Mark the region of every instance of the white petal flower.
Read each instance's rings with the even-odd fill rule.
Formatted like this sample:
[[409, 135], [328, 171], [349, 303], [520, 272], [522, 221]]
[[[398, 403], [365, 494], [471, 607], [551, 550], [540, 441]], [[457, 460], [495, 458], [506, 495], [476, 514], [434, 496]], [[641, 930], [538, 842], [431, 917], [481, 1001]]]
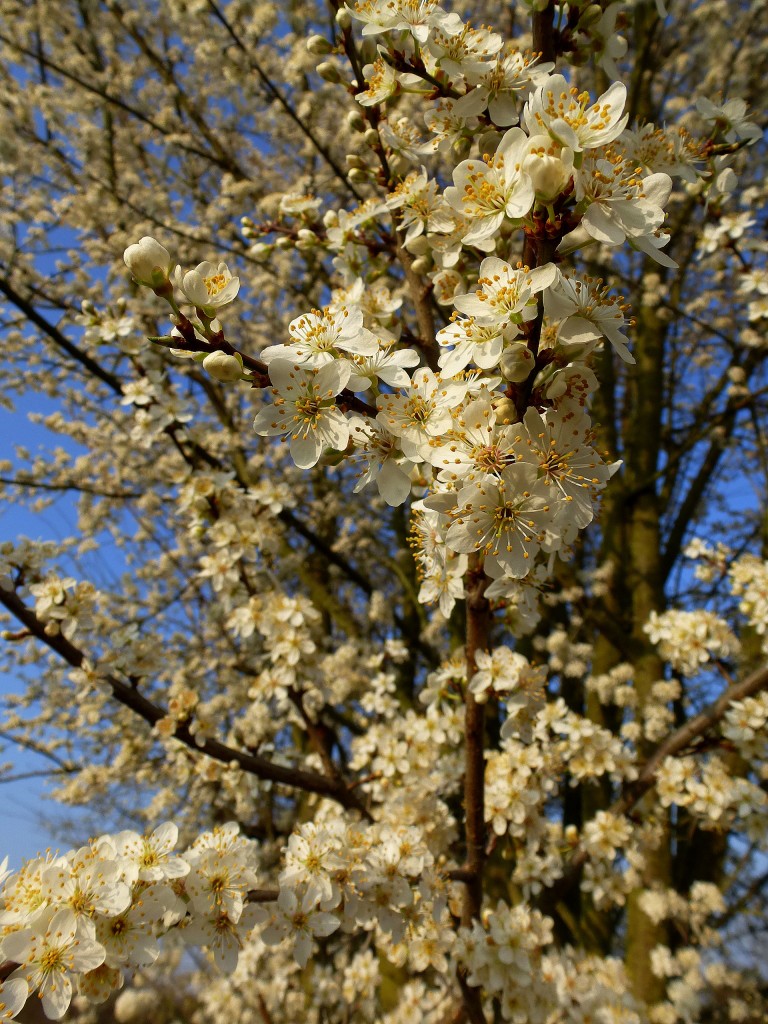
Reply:
[[608, 144], [619, 136], [627, 123], [628, 115], [622, 115], [627, 93], [626, 87], [621, 83], [615, 83], [593, 104], [587, 92], [579, 93], [575, 87], [570, 86], [562, 75], [553, 75], [542, 83], [526, 104], [523, 115], [526, 126], [531, 134], [545, 133], [575, 153]]
[[467, 392], [467, 385], [463, 383], [444, 382], [427, 368], [423, 367], [414, 374], [409, 391], [404, 395], [400, 394], [380, 396], [378, 400], [379, 410], [377, 419], [385, 428], [402, 440], [404, 454], [411, 459], [424, 458], [419, 446], [429, 445], [434, 439], [447, 431], [451, 424], [451, 411], [460, 404]]
[[316, 465], [324, 449], [328, 447], [341, 451], [345, 449], [349, 440], [349, 424], [343, 413], [335, 405], [335, 398], [345, 387], [351, 374], [351, 364], [342, 360], [336, 360], [319, 368], [307, 369], [283, 359], [274, 359], [269, 368], [275, 402], [260, 411], [254, 421], [255, 432], [264, 436], [290, 435], [289, 446], [292, 458], [299, 468], [309, 468]]
[[16, 1016], [25, 1004], [28, 994], [28, 984], [24, 978], [10, 978], [4, 982], [0, 982], [0, 1024], [5, 1024]]
[[516, 269], [497, 257], [489, 256], [481, 262], [477, 290], [473, 293], [455, 296], [454, 305], [459, 311], [474, 317], [481, 323], [492, 323], [502, 325], [523, 323], [535, 317], [537, 308], [535, 295], [550, 286], [557, 278], [557, 268], [552, 263], [530, 270], [526, 267]]
[[620, 332], [627, 324], [625, 317], [626, 307], [617, 299], [609, 298], [608, 291], [599, 280], [581, 278], [559, 274], [557, 282], [544, 293], [544, 312], [551, 321], [562, 320], [558, 332], [558, 343], [568, 345], [587, 345], [603, 336], [611, 342], [621, 359], [628, 363], [636, 362], [627, 347], [627, 338]]
[[72, 994], [72, 975], [97, 968], [104, 962], [105, 951], [103, 946], [78, 932], [77, 920], [72, 910], [49, 907], [42, 911], [29, 927], [11, 933], [4, 938], [2, 947], [5, 957], [20, 964], [20, 973], [26, 980], [31, 990], [38, 990], [46, 1016], [55, 1020], [60, 1019], [69, 1007]]
[[469, 244], [491, 238], [505, 219], [519, 220], [525, 217], [533, 205], [535, 195], [530, 176], [521, 169], [528, 137], [520, 128], [511, 128], [503, 137], [493, 157], [463, 161], [453, 172], [454, 185], [446, 189], [445, 197], [450, 206], [465, 217], [471, 225], [464, 237], [464, 243]]
[[189, 864], [180, 857], [172, 855], [178, 839], [178, 828], [174, 823], [166, 822], [155, 829], [150, 836], [142, 836], [130, 830], [121, 832], [113, 837], [117, 855], [132, 864], [137, 872], [138, 879], [145, 881], [155, 881], [186, 876], [189, 870]]
[[513, 464], [496, 477], [486, 477], [469, 482], [458, 492], [456, 509], [452, 514], [453, 522], [446, 533], [446, 543], [452, 550], [463, 553], [481, 551], [497, 560], [508, 575], [518, 578], [525, 577], [533, 567], [533, 558], [540, 548], [547, 527], [551, 525], [550, 496], [546, 482], [537, 479], [537, 470], [533, 465]]
[[392, 508], [403, 504], [411, 492], [410, 472], [414, 465], [413, 461], [405, 459], [400, 450], [397, 439], [376, 421], [360, 416], [353, 416], [350, 420], [350, 437], [356, 449], [355, 457], [362, 459], [366, 465], [353, 491], [357, 493], [374, 480], [381, 496]]
[[306, 966], [310, 956], [315, 936], [326, 937], [340, 926], [340, 919], [334, 915], [317, 910], [316, 901], [310, 893], [285, 889], [280, 892], [276, 907], [268, 919], [268, 925], [262, 933], [262, 940], [268, 945], [278, 944], [285, 938], [291, 938], [294, 944], [293, 951], [296, 961], [302, 968]]
[[305, 367], [319, 367], [336, 360], [341, 352], [370, 357], [378, 352], [378, 342], [375, 336], [363, 326], [363, 313], [361, 308], [340, 305], [332, 309], [328, 306], [322, 310], [314, 310], [295, 319], [288, 325], [291, 342], [287, 345], [269, 346], [261, 352], [261, 359], [269, 365], [276, 358], [293, 361]]
[[238, 294], [240, 283], [239, 278], [233, 277], [225, 263], [213, 264], [205, 260], [194, 269], [182, 275], [179, 267], [174, 276], [174, 282], [192, 304], [201, 309], [208, 315], [213, 315], [218, 308], [231, 302]]

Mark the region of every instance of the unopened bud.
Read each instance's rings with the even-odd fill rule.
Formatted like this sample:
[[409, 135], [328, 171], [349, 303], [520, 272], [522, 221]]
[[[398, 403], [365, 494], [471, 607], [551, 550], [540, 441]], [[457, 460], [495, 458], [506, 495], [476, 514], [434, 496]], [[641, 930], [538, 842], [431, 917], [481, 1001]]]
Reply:
[[331, 61], [324, 61], [317, 65], [316, 72], [326, 81], [335, 84], [341, 81], [341, 73], [336, 63]]
[[337, 11], [335, 17], [336, 24], [344, 31], [351, 29], [352, 19], [350, 14], [346, 7], [340, 7]]
[[223, 383], [231, 383], [239, 380], [243, 372], [243, 361], [239, 353], [229, 354], [222, 351], [215, 351], [204, 357], [202, 364], [204, 369], [215, 379]]
[[346, 163], [349, 168], [366, 168], [366, 163], [362, 158], [355, 154], [346, 154]]
[[356, 183], [363, 183], [369, 180], [369, 172], [360, 167], [353, 167], [348, 174], [349, 181]]
[[534, 367], [534, 356], [525, 344], [519, 342], [514, 344], [502, 354], [500, 365], [501, 372], [508, 381], [519, 383], [525, 381]]
[[537, 198], [544, 203], [552, 202], [568, 186], [572, 173], [572, 160], [564, 161], [560, 156], [538, 150], [523, 159], [523, 170], [530, 176]]
[[275, 245], [278, 249], [285, 250], [293, 248], [294, 244], [293, 240], [289, 236], [283, 235], [277, 238]]
[[347, 123], [350, 129], [355, 131], [362, 132], [366, 130], [367, 123], [358, 110], [351, 110], [347, 116]]
[[300, 250], [305, 251], [316, 246], [318, 239], [314, 232], [308, 229], [300, 229], [297, 234], [297, 238], [296, 247]]
[[330, 53], [332, 49], [331, 43], [322, 35], [316, 34], [309, 37], [306, 42], [307, 52], [320, 56]]
[[413, 261], [412, 266], [413, 271], [418, 274], [423, 274], [428, 272], [431, 262], [427, 255], [420, 257]]
[[258, 242], [249, 248], [248, 253], [253, 259], [260, 260], [266, 258], [271, 254], [273, 247], [271, 244], [264, 242]]
[[152, 287], [157, 287], [167, 282], [173, 262], [167, 250], [151, 236], [143, 236], [140, 241], [129, 246], [124, 252], [124, 262], [132, 275], [138, 283]]
[[516, 406], [512, 400], [505, 396], [499, 400], [494, 402], [494, 407], [496, 410], [496, 422], [502, 424], [508, 424], [515, 423], [518, 419]]
[[425, 236], [422, 234], [408, 242], [405, 247], [410, 252], [416, 256], [420, 256], [425, 254], [429, 248], [429, 244]]
[[471, 147], [471, 139], [464, 137], [462, 137], [455, 140], [451, 147], [452, 154], [456, 160], [461, 161], [468, 157]]
[[369, 146], [373, 147], [379, 144], [379, 134], [377, 130], [371, 127], [366, 130], [363, 136], [363, 141]]
[[596, 23], [602, 16], [603, 12], [601, 7], [597, 4], [592, 3], [587, 6], [580, 16], [578, 23], [578, 29], [583, 30]]

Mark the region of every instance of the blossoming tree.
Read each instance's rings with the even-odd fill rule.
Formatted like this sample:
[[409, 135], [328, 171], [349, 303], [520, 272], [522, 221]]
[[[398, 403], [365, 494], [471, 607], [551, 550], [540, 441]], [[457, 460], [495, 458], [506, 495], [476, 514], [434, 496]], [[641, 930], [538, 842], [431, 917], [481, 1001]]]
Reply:
[[39, 396], [33, 420], [66, 441], [40, 454], [10, 445], [1, 472], [5, 498], [38, 513], [74, 493], [78, 530], [65, 540], [19, 538], [0, 547], [5, 666], [29, 685], [7, 701], [3, 739], [38, 752], [65, 803], [87, 807], [95, 826], [85, 846], [33, 858], [0, 879], [0, 1020], [13, 1019], [34, 995], [48, 1018], [96, 1019], [98, 1004], [113, 999], [118, 1019], [290, 1022], [646, 1022], [764, 1021], [768, 999], [759, 953], [765, 910], [768, 572], [764, 501], [768, 269], [756, 211], [765, 193], [759, 108], [765, 65], [766, 4], [521, 1], [514, 5], [373, 0], [341, 5], [162, 0], [134, 9], [115, 0], [63, 0], [51, 20], [34, 0], [3, 0], [3, 215], [0, 259], [5, 325], [4, 393]]

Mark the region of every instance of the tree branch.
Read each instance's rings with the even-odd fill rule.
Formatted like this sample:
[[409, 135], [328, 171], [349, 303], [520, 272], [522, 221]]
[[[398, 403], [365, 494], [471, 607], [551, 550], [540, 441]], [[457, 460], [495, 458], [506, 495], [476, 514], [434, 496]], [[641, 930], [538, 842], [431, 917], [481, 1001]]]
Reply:
[[[342, 781], [328, 778], [318, 773], [277, 764], [259, 755], [236, 749], [214, 739], [198, 742], [187, 724], [179, 723], [173, 737], [192, 750], [208, 756], [215, 760], [228, 765], [234, 763], [243, 771], [261, 779], [329, 797], [348, 809], [360, 809], [359, 799]], [[71, 666], [79, 668], [86, 659], [85, 655], [62, 635], [48, 635], [43, 624], [15, 593], [0, 589], [0, 602], [38, 639], [57, 653]], [[167, 716], [164, 709], [139, 692], [137, 678], [128, 685], [109, 673], [102, 677], [108, 683], [116, 700], [153, 727]]]

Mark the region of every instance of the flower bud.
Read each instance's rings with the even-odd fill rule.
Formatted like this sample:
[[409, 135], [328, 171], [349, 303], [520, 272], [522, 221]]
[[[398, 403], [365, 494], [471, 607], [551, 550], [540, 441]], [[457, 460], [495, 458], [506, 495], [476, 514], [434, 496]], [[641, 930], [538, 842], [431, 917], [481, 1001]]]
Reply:
[[603, 14], [603, 11], [599, 4], [592, 4], [586, 7], [579, 18], [578, 24], [578, 28], [583, 31], [593, 24], [600, 20]]
[[412, 262], [412, 271], [418, 274], [423, 274], [427, 272], [431, 264], [430, 259], [426, 256], [421, 256]]
[[369, 177], [369, 173], [365, 170], [363, 168], [353, 167], [348, 174], [349, 181], [357, 184], [366, 182]]
[[271, 244], [264, 242], [257, 242], [248, 249], [248, 254], [253, 258], [257, 260], [263, 259], [269, 256], [274, 248]]
[[534, 358], [532, 353], [524, 343], [518, 342], [512, 344], [502, 355], [500, 363], [500, 370], [504, 377], [511, 382], [520, 383], [527, 379], [534, 367]]
[[351, 110], [347, 116], [347, 123], [350, 129], [360, 132], [365, 131], [367, 123], [358, 110]]
[[363, 140], [367, 145], [372, 147], [375, 146], [379, 143], [379, 134], [377, 130], [371, 127], [366, 130], [363, 136]]
[[548, 136], [536, 135], [531, 137], [526, 146], [528, 152], [522, 162], [522, 169], [530, 176], [538, 201], [545, 203], [551, 203], [563, 192], [567, 189], [573, 173], [573, 153], [568, 147], [561, 147]]
[[498, 423], [505, 424], [515, 423], [518, 419], [516, 405], [509, 397], [504, 396], [493, 403], [496, 411], [496, 418]]
[[367, 167], [366, 163], [362, 158], [355, 154], [346, 154], [346, 163], [349, 168], [359, 168], [363, 169]]
[[350, 14], [346, 7], [341, 7], [336, 11], [335, 20], [337, 24], [344, 32], [351, 29], [352, 19]]
[[498, 147], [502, 137], [500, 132], [492, 130], [483, 134], [480, 138], [479, 143], [479, 149], [482, 154], [486, 154], [493, 155]]
[[317, 65], [316, 71], [321, 78], [330, 83], [335, 84], [341, 81], [341, 74], [336, 63], [331, 61], [324, 61]]
[[429, 248], [429, 244], [428, 241], [424, 235], [419, 235], [406, 244], [405, 248], [410, 252], [416, 256], [420, 256], [425, 254]]
[[223, 383], [231, 383], [239, 380], [243, 372], [243, 361], [239, 353], [229, 354], [219, 350], [209, 353], [203, 360], [202, 364], [204, 369], [215, 379]]
[[302, 251], [306, 251], [316, 246], [318, 242], [318, 238], [314, 232], [308, 229], [300, 229], [297, 234], [296, 248]]
[[173, 262], [168, 251], [151, 236], [143, 236], [140, 241], [129, 246], [124, 252], [124, 262], [134, 278], [140, 284], [155, 287], [168, 281]]
[[331, 43], [323, 36], [318, 34], [314, 34], [307, 39], [306, 43], [306, 47], [309, 53], [320, 56], [330, 53], [332, 49]]

